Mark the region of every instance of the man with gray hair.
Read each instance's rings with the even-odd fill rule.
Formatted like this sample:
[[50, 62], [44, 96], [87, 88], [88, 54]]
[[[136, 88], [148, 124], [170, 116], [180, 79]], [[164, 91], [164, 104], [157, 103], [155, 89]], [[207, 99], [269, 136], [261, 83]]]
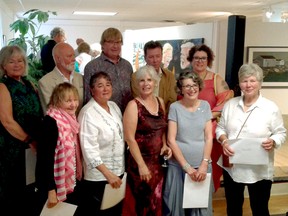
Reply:
[[53, 70], [55, 66], [55, 62], [54, 62], [52, 54], [52, 50], [56, 44], [60, 42], [64, 42], [66, 39], [65, 31], [62, 28], [58, 27], [54, 27], [50, 33], [50, 35], [51, 39], [47, 41], [47, 43], [42, 47], [40, 55], [41, 55], [42, 67], [42, 68], [45, 72], [45, 74]]

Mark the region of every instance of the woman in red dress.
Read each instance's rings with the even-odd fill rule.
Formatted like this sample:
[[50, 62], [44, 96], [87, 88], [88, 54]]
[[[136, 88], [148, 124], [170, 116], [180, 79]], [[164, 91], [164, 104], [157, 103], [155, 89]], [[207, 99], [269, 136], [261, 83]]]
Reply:
[[160, 162], [161, 155], [165, 154], [169, 157], [171, 157], [172, 153], [171, 149], [166, 145], [166, 129], [167, 125], [165, 111], [165, 107], [163, 99], [155, 96], [154, 91], [158, 75], [157, 77], [154, 67], [146, 65], [138, 70], [135, 78], [138, 82], [139, 96], [129, 102], [123, 116], [123, 123], [125, 140], [129, 147], [129, 151], [127, 161], [127, 184], [126, 195], [124, 201], [123, 215], [126, 216], [146, 216], [150, 215], [157, 216], [162, 216], [162, 189], [164, 177], [164, 170]]

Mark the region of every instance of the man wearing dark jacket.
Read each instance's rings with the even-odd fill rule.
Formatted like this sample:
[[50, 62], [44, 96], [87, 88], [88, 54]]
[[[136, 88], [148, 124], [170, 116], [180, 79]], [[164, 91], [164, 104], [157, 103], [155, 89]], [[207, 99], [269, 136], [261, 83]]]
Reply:
[[54, 62], [52, 54], [52, 50], [56, 44], [60, 42], [64, 42], [66, 39], [65, 33], [63, 29], [59, 27], [55, 27], [50, 33], [50, 35], [51, 39], [42, 47], [41, 52], [42, 69], [45, 71], [45, 74], [53, 70], [55, 66], [55, 62]]

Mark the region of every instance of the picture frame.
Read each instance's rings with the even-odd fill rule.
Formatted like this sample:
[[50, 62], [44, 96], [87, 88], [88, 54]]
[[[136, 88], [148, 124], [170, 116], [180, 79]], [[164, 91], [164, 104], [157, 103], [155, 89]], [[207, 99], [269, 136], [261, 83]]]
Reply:
[[274, 46], [247, 46], [247, 63], [255, 63], [259, 65], [263, 69], [263, 73], [264, 77], [262, 85], [263, 88], [288, 88], [288, 47]]

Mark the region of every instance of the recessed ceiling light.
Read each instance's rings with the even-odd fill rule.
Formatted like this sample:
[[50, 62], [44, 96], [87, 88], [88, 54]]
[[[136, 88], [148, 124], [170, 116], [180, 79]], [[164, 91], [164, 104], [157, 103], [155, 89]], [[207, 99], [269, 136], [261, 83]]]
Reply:
[[99, 12], [83, 11], [74, 11], [73, 14], [76, 15], [87, 15], [102, 16], [113, 16], [117, 14], [117, 12]]

